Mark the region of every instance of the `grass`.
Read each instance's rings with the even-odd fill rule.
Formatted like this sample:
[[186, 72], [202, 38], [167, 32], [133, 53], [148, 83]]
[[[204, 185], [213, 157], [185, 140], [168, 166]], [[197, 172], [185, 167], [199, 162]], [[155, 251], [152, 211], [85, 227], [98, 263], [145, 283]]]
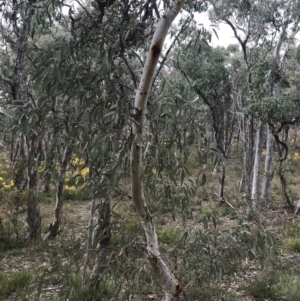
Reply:
[[264, 274], [257, 277], [246, 286], [245, 288], [249, 295], [251, 295], [254, 299], [258, 301], [273, 300], [275, 301], [277, 297], [274, 287], [275, 283], [275, 278], [273, 273], [269, 272]]
[[114, 299], [118, 291], [118, 284], [110, 279], [105, 279], [107, 278], [102, 279], [102, 280], [97, 288], [86, 286], [83, 285], [80, 273], [75, 273], [69, 276], [67, 281], [67, 285], [63, 286], [60, 291], [59, 296], [53, 296], [52, 298], [48, 298], [45, 300], [58, 301], [63, 301], [68, 300], [72, 301], [93, 300], [101, 300], [105, 301]]
[[40, 198], [40, 202], [48, 204], [54, 204], [55, 202], [55, 195], [52, 193], [42, 193], [39, 198]]
[[124, 235], [119, 234], [117, 233], [113, 233], [113, 234], [110, 239], [110, 246], [120, 246], [126, 242], [126, 240], [124, 236]]
[[285, 231], [284, 236], [290, 238], [295, 238], [300, 237], [300, 224], [296, 222], [297, 223], [290, 224], [286, 227]]
[[300, 238], [291, 238], [287, 240], [286, 245], [287, 249], [290, 251], [300, 253]]
[[129, 220], [124, 223], [124, 227], [127, 232], [141, 235], [142, 233], [143, 235], [143, 232], [141, 224], [139, 220]]
[[211, 215], [213, 212], [212, 208], [205, 206], [201, 206], [201, 209], [200, 210], [202, 214], [207, 215]]
[[283, 299], [281, 300], [295, 301], [299, 301], [300, 299], [300, 289], [299, 291], [300, 283], [300, 275], [292, 272], [288, 273], [287, 273], [280, 277], [278, 282], [275, 286], [275, 291], [279, 298], [277, 300]]
[[0, 251], [4, 251], [23, 247], [27, 236], [26, 225], [24, 222], [19, 220], [14, 223], [10, 222], [1, 222], [1, 218], [0, 220]]
[[14, 273], [2, 272], [0, 272], [0, 297], [3, 298], [8, 296], [12, 294], [12, 293], [19, 292], [19, 294], [25, 291], [30, 283], [31, 279], [32, 279], [32, 275], [30, 270], [23, 269]]
[[267, 300], [272, 301], [284, 300], [293, 301], [300, 301], [300, 292], [299, 288], [300, 284], [300, 276], [299, 271], [295, 272], [293, 268], [289, 267], [284, 268], [284, 267], [279, 270], [274, 270], [268, 271], [261, 275], [256, 277], [253, 281], [248, 284], [245, 288], [249, 295], [253, 297], [256, 301], [263, 301]]
[[187, 289], [187, 293], [189, 297], [193, 300], [210, 301], [215, 301], [219, 300], [226, 301], [238, 301], [238, 300], [234, 295], [233, 293], [228, 292], [216, 284], [206, 285], [201, 285], [199, 282], [199, 285], [196, 285]]
[[167, 227], [163, 229], [158, 231], [158, 238], [160, 242], [167, 244], [174, 244], [177, 242], [178, 242], [182, 235], [182, 231], [177, 229]]

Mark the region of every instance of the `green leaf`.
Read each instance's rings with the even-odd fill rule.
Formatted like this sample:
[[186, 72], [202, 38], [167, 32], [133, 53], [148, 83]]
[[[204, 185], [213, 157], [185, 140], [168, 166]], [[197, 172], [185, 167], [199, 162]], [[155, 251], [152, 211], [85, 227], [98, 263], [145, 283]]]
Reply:
[[116, 111], [114, 110], [112, 111], [111, 111], [105, 114], [104, 116], [105, 118], [111, 116], [111, 115], [115, 115], [116, 113]]
[[184, 180], [185, 174], [183, 167], [181, 170], [181, 187], [182, 185]]
[[30, 68], [28, 65], [26, 68], [25, 66], [24, 72], [23, 70], [22, 75], [20, 81], [23, 82], [23, 81], [26, 77], [30, 70]]

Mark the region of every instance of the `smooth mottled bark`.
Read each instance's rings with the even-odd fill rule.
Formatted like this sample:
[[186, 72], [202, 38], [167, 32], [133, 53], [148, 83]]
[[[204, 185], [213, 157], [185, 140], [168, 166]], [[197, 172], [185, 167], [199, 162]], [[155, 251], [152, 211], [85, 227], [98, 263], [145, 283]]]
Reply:
[[269, 125], [267, 125], [267, 129], [266, 148], [266, 155], [265, 160], [264, 173], [262, 185], [261, 200], [264, 204], [268, 204], [269, 202], [269, 198], [271, 182], [273, 173], [271, 168], [272, 166], [273, 146], [273, 140], [274, 140], [273, 136], [272, 131]]
[[[290, 16], [289, 15], [287, 10], [290, 9], [289, 4], [285, 7], [288, 9], [284, 11], [284, 24], [281, 28], [277, 43], [273, 53], [273, 60], [276, 67], [274, 70], [279, 74], [283, 67], [285, 58], [291, 44], [294, 38], [298, 31], [299, 18], [296, 19], [294, 23], [290, 33], [289, 39], [282, 52], [282, 46], [287, 35], [287, 28], [290, 22], [286, 22]], [[273, 152], [273, 134], [271, 129], [268, 124], [267, 135], [267, 140], [266, 153], [264, 174], [262, 188], [261, 198], [264, 203], [267, 204], [269, 203], [269, 198], [272, 176], [272, 169], [271, 171]], [[281, 92], [280, 91], [280, 85], [279, 76], [277, 80], [270, 83], [271, 89], [270, 94], [275, 97], [279, 97]], [[271, 79], [273, 75], [271, 69], [267, 75], [267, 79], [266, 84]], [[285, 181], [283, 181], [280, 179], [283, 186]], [[286, 188], [281, 188], [284, 190]], [[289, 202], [289, 200], [286, 201]]]
[[250, 209], [252, 208], [251, 195], [250, 196], [251, 182], [251, 175], [253, 163], [253, 132], [253, 118], [250, 116], [245, 116], [244, 119], [245, 136], [244, 149], [244, 164], [243, 173], [245, 192], [245, 196]]
[[255, 152], [254, 166], [253, 171], [253, 175], [252, 188], [251, 197], [252, 203], [255, 208], [257, 201], [257, 200], [259, 193], [260, 173], [261, 152], [262, 150], [262, 130], [263, 128], [261, 123], [259, 123], [259, 124], [256, 131]]
[[168, 31], [173, 21], [178, 14], [185, 2], [184, 0], [178, 0], [176, 1], [171, 1], [165, 13], [158, 23], [154, 33], [140, 82], [135, 96], [134, 109], [131, 116], [133, 131], [133, 141], [131, 149], [131, 171], [132, 199], [142, 224], [145, 234], [147, 242], [146, 247], [148, 258], [156, 275], [164, 287], [165, 293], [164, 301], [178, 300], [181, 292], [181, 287], [178, 279], [170, 270], [162, 258], [159, 249], [158, 241], [155, 226], [153, 222], [153, 218], [147, 206], [143, 191], [142, 177], [143, 171], [142, 166], [143, 134], [148, 96], [152, 85], [154, 74], [163, 46]]

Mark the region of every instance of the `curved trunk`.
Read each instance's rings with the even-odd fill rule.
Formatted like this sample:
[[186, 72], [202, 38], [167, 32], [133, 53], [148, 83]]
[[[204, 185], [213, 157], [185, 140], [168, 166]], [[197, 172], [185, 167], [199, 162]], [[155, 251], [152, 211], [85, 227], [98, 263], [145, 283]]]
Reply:
[[176, 1], [171, 1], [169, 7], [157, 25], [150, 47], [147, 57], [140, 83], [135, 95], [134, 112], [131, 114], [134, 138], [132, 143], [130, 160], [131, 166], [132, 199], [142, 224], [145, 234], [147, 242], [147, 248], [148, 258], [155, 273], [160, 279], [165, 289], [165, 301], [178, 300], [181, 291], [181, 287], [179, 281], [166, 265], [160, 254], [156, 231], [152, 216], [148, 209], [144, 196], [142, 184], [142, 158], [143, 136], [143, 131], [145, 120], [147, 101], [152, 83], [154, 74], [163, 45], [165, 39], [169, 29], [173, 21], [178, 14], [185, 2], [184, 0], [178, 0]]
[[74, 142], [72, 142], [66, 146], [65, 149], [61, 165], [61, 167], [58, 179], [58, 183], [56, 191], [56, 203], [54, 221], [53, 223], [50, 223], [48, 231], [44, 239], [45, 240], [49, 238], [53, 238], [58, 234], [62, 215], [63, 203], [63, 194], [67, 169], [68, 166], [71, 160], [74, 144]]
[[283, 195], [290, 210], [293, 210], [294, 208], [294, 206], [290, 198], [289, 197], [287, 190], [287, 186], [286, 181], [284, 175], [284, 173], [282, 163], [284, 162], [280, 161], [279, 170], [279, 175], [282, 191]]

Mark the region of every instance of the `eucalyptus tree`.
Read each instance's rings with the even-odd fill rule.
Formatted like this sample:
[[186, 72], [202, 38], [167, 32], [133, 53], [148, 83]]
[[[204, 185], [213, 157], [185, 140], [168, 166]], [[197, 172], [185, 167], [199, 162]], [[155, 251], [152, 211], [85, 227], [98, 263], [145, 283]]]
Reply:
[[[250, 4], [242, 2], [220, 1], [209, 1], [213, 7], [211, 11], [211, 18], [224, 22], [229, 25], [242, 49], [243, 57], [244, 62], [247, 74], [247, 86], [248, 90], [246, 95], [241, 100], [242, 110], [246, 107], [247, 102], [252, 90], [252, 70], [253, 66], [251, 49], [248, 45], [253, 41], [256, 45], [258, 41], [253, 40], [253, 26], [258, 21], [253, 18], [258, 15], [249, 13], [253, 11], [253, 8]], [[249, 206], [252, 206], [250, 200], [250, 177], [252, 169], [253, 151], [253, 133], [254, 129], [253, 118], [250, 116], [244, 115], [243, 120], [244, 140], [244, 157], [243, 178], [245, 186], [245, 192], [247, 201]]]
[[[236, 125], [235, 136], [237, 144], [236, 145], [236, 149], [239, 150], [239, 147], [245, 143], [244, 128], [244, 107], [243, 105], [248, 94], [247, 75], [247, 71], [244, 62], [242, 51], [241, 52], [238, 44], [232, 44], [227, 47], [225, 52], [226, 58], [226, 63], [227, 69], [230, 75], [231, 95], [236, 105], [236, 112], [235, 110], [237, 124]], [[242, 176], [238, 183], [238, 190], [241, 191], [244, 185], [244, 177]], [[243, 157], [239, 155], [239, 160], [241, 160], [241, 174], [243, 169]], [[240, 140], [242, 142], [240, 145]]]
[[[44, 92], [54, 102], [48, 115], [52, 116], [52, 136], [56, 133], [64, 136], [65, 145], [60, 165], [60, 173], [58, 177], [56, 197], [55, 222], [50, 225], [47, 237], [54, 237], [58, 232], [63, 206], [63, 192], [66, 172], [70, 163], [75, 145], [79, 143], [84, 146], [82, 157], [86, 155], [92, 160], [91, 166], [96, 166], [100, 151], [98, 139], [101, 139], [102, 158], [110, 152], [111, 140], [115, 134], [116, 144], [122, 135], [127, 136], [129, 127], [125, 131], [126, 116], [130, 106], [126, 99], [133, 90], [128, 82], [132, 81], [136, 88], [136, 76], [130, 62], [131, 57], [140, 57], [136, 51], [152, 29], [154, 18], [154, 14], [159, 13], [155, 2], [139, 3], [132, 2], [125, 6], [119, 1], [107, 1], [99, 3], [93, 2], [91, 6], [86, 6], [79, 2], [77, 13], [70, 9], [69, 16], [62, 16], [57, 27], [61, 32], [60, 36], [56, 35], [55, 39], [43, 45], [35, 43], [30, 50], [36, 54], [34, 62], [38, 69], [36, 78]], [[82, 133], [92, 130], [90, 142]], [[139, 7], [140, 9], [138, 19], [135, 13]], [[52, 142], [59, 141], [54, 138]]]
[[[265, 48], [264, 58], [267, 59], [274, 46], [276, 47], [275, 51], [277, 54], [286, 37], [287, 30], [291, 24], [297, 25], [298, 21], [297, 18], [289, 13], [298, 6], [298, 1], [279, 1], [209, 1], [213, 7], [211, 16], [216, 20], [222, 21], [230, 26], [241, 48], [247, 72], [248, 94], [247, 98], [243, 102], [243, 108], [246, 108], [247, 104], [253, 100], [253, 70], [258, 66], [257, 55], [261, 50], [261, 46]], [[245, 141], [244, 174], [246, 198], [250, 204], [250, 175], [252, 170], [253, 152], [253, 129], [254, 124], [253, 117], [244, 115]], [[255, 203], [258, 194], [259, 172], [259, 156], [261, 124], [258, 121], [257, 136], [257, 155], [253, 180], [252, 199]], [[278, 38], [278, 32], [280, 28], [282, 30]]]
[[[145, 195], [143, 189], [142, 150], [144, 138], [145, 116], [147, 106], [147, 102], [153, 80], [154, 72], [162, 50], [164, 40], [173, 21], [179, 12], [185, 1], [171, 1], [160, 20], [154, 33], [141, 78], [140, 84], [136, 90], [135, 102], [129, 118], [132, 122], [132, 141], [130, 161], [132, 195], [131, 196], [142, 224], [147, 241], [146, 251], [151, 264], [158, 277], [160, 277], [165, 287], [165, 300], [177, 300], [182, 290], [178, 279], [170, 270], [160, 255], [156, 232], [152, 216], [149, 211], [145, 199]], [[131, 37], [129, 33], [125, 38], [119, 36], [120, 44], [109, 44], [111, 54], [110, 59], [110, 63], [115, 63], [122, 53], [122, 46], [121, 50], [113, 51], [118, 45], [124, 45], [124, 50], [131, 45], [135, 37]], [[114, 117], [118, 116], [122, 119], [122, 115], [116, 115], [117, 106], [110, 107], [110, 114], [104, 115], [104, 117]], [[102, 44], [102, 50], [106, 50], [104, 56], [107, 52], [106, 45]], [[111, 106], [112, 102], [110, 98], [106, 104]], [[99, 114], [101, 106], [94, 111]], [[111, 33], [115, 33], [115, 28], [112, 29]], [[125, 61], [126, 66], [131, 70], [128, 66], [128, 62]], [[132, 71], [131, 74], [134, 82], [134, 77]], [[97, 142], [103, 143], [104, 139]], [[109, 63], [108, 65], [103, 67], [109, 68]]]
[[[299, 19], [299, 15], [294, 13], [299, 9], [299, 1], [283, 1], [282, 6], [279, 8], [283, 9], [281, 19], [277, 20], [276, 28], [280, 30], [278, 38], [274, 48], [271, 67], [268, 72], [267, 77], [266, 83], [269, 88], [269, 93], [275, 97], [280, 97], [280, 83], [281, 73], [284, 66], [284, 62], [291, 43], [294, 37], [298, 31]], [[272, 154], [273, 152], [272, 144], [273, 136], [272, 129], [268, 123], [267, 128], [267, 138], [266, 155], [264, 173], [263, 181], [262, 186], [261, 198], [263, 202], [268, 203], [269, 201], [269, 197], [271, 177], [272, 172], [271, 171]], [[281, 181], [283, 186], [284, 188], [284, 181]]]
[[[35, 53], [34, 63], [39, 71], [35, 78], [41, 86], [41, 90], [49, 99], [47, 121], [47, 134], [51, 139], [49, 151], [45, 158], [49, 156], [49, 160], [46, 160], [45, 172], [55, 174], [55, 169], [59, 168], [56, 180], [56, 204], [54, 218], [54, 222], [49, 225], [48, 232], [44, 239], [55, 237], [58, 233], [62, 216], [63, 202], [63, 196], [66, 174], [70, 164], [74, 150], [79, 141], [85, 128], [87, 116], [87, 110], [93, 105], [96, 94], [91, 92], [91, 89], [87, 92], [88, 87], [85, 83], [86, 79], [84, 73], [91, 71], [91, 55], [87, 59], [83, 54], [79, 61], [70, 57], [70, 49], [64, 46], [71, 41], [71, 35], [65, 30], [52, 41], [41, 44], [32, 45], [30, 50]], [[57, 156], [53, 155], [55, 149]], [[78, 73], [84, 69], [83, 73]]]
[[[267, 123], [275, 143], [278, 154], [277, 163], [275, 166], [274, 170], [277, 169], [279, 178], [281, 183], [282, 192], [288, 206], [292, 209], [294, 208], [287, 191], [287, 185], [285, 177], [286, 172], [289, 170], [286, 160], [288, 157], [288, 150], [289, 148], [287, 138], [288, 133], [286, 133], [280, 137], [280, 133], [285, 129], [289, 129], [289, 126], [297, 124], [299, 113], [298, 98], [296, 90], [297, 80], [295, 82], [295, 69], [297, 65], [294, 60], [295, 51], [289, 51], [291, 40], [289, 42], [281, 53], [281, 59], [277, 61], [279, 65], [274, 65], [273, 57], [267, 62], [260, 67], [260, 70], [256, 80], [262, 94], [271, 96], [262, 96], [259, 101], [254, 102], [250, 107], [250, 109], [254, 115], [265, 123]], [[263, 83], [263, 79], [267, 78], [268, 80]], [[269, 142], [267, 137], [267, 151]], [[272, 84], [266, 85], [268, 84], [270, 79]], [[274, 85], [276, 85], [276, 89], [273, 91]], [[273, 144], [269, 148], [274, 149]], [[275, 66], [280, 66], [280, 69], [279, 69]], [[268, 91], [264, 91], [267, 87]], [[265, 180], [262, 184], [265, 185]], [[292, 60], [294, 63], [290, 64]], [[278, 71], [277, 73], [273, 68]], [[277, 93], [271, 93], [275, 91]], [[265, 202], [267, 199], [263, 199]]]
[[228, 156], [230, 148], [233, 138], [234, 128], [236, 120], [236, 107], [233, 96], [231, 98], [231, 87], [229, 77], [229, 73], [226, 67], [226, 62], [225, 57], [220, 49], [213, 49], [200, 39], [196, 39], [191, 36], [190, 41], [186, 43], [186, 46], [181, 46], [185, 51], [178, 51], [180, 54], [177, 59], [177, 66], [186, 80], [199, 98], [200, 101], [207, 106], [211, 120], [211, 124], [215, 143], [214, 148], [210, 149], [216, 149], [218, 158], [215, 163], [222, 162], [219, 196], [221, 202], [226, 201], [224, 194], [224, 190], [226, 171], [226, 160]]
[[[148, 245], [147, 253], [152, 264], [157, 264], [158, 272], [166, 285], [166, 300], [170, 300], [173, 296], [180, 293], [180, 287], [177, 279], [170, 271], [160, 256], [155, 230], [151, 216], [143, 200], [144, 192], [137, 190], [142, 187], [140, 175], [141, 161], [137, 162], [135, 152], [141, 153], [140, 143], [141, 131], [136, 128], [144, 117], [137, 109], [145, 105], [152, 83], [153, 72], [163, 45], [163, 40], [159, 40], [157, 45], [152, 48], [154, 62], [144, 63], [138, 54], [144, 51], [143, 44], [151, 32], [154, 21], [160, 14], [154, 2], [139, 3], [141, 8], [139, 18], [135, 20], [135, 26], [129, 21], [136, 17], [136, 3], [132, 2], [129, 7], [120, 6], [118, 1], [107, 3], [103, 6], [84, 7], [77, 13], [70, 12], [70, 33], [44, 47], [36, 45], [31, 48], [37, 54], [34, 62], [38, 67], [39, 72], [36, 78], [44, 93], [54, 102], [49, 114], [53, 120], [61, 118], [60, 134], [66, 133], [65, 138], [66, 144], [75, 142], [84, 145], [81, 149], [83, 155], [87, 154], [89, 159], [90, 175], [88, 186], [91, 192], [91, 197], [101, 197], [110, 199], [109, 186], [113, 192], [121, 173], [128, 174], [128, 170], [132, 170], [132, 197], [145, 229]], [[157, 32], [164, 39], [168, 28], [178, 12], [184, 1], [173, 3], [167, 10], [167, 15], [162, 16]], [[141, 68], [140, 63], [144, 66], [151, 67], [150, 74], [140, 83], [150, 85], [147, 89], [136, 96], [136, 103], [133, 108], [130, 100], [135, 87], [138, 91], [144, 87], [137, 88], [137, 74]], [[105, 226], [109, 225], [109, 209], [106, 217], [108, 223], [102, 225], [101, 211], [98, 225], [101, 229], [98, 238], [97, 250], [98, 256], [108, 240], [102, 236], [110, 230]], [[50, 226], [49, 232], [57, 233], [61, 216], [63, 200], [56, 197], [57, 202], [54, 222]], [[93, 270], [92, 282], [97, 285], [98, 272], [99, 255]], [[62, 185], [57, 186], [63, 188], [66, 168], [62, 164], [60, 177]], [[73, 117], [81, 112], [84, 106], [86, 108], [80, 122]], [[126, 164], [127, 152], [131, 147], [131, 165]], [[66, 128], [62, 130], [61, 125], [72, 128], [68, 136]], [[121, 172], [120, 167], [125, 162], [125, 172]], [[102, 206], [109, 207], [104, 201]], [[70, 159], [70, 152], [65, 152]], [[49, 233], [48, 238], [55, 236]], [[155, 35], [153, 40], [160, 38]], [[116, 25], [120, 29], [116, 32]], [[135, 146], [131, 146], [132, 139]], [[129, 112], [134, 109], [136, 113]], [[129, 119], [133, 124], [128, 124]]]
[[3, 44], [1, 48], [2, 62], [3, 62], [1, 78], [2, 87], [5, 85], [4, 91], [7, 91], [3, 106], [10, 109], [11, 115], [14, 117], [9, 120], [9, 130], [10, 134], [7, 140], [9, 146], [8, 148], [10, 153], [9, 157], [16, 173], [15, 184], [19, 189], [23, 189], [27, 186], [28, 191], [27, 202], [27, 218], [29, 229], [29, 237], [33, 239], [39, 239], [41, 236], [41, 221], [38, 200], [38, 170], [41, 160], [41, 145], [39, 137], [43, 135], [43, 115], [44, 111], [40, 109], [40, 100], [39, 93], [34, 92], [32, 78], [25, 71], [29, 64], [31, 57], [26, 55], [29, 41], [33, 38], [36, 28], [38, 15], [44, 10], [38, 10], [36, 1], [14, 1], [10, 2], [4, 1], [0, 1], [1, 13], [1, 35]]
[[163, 45], [165, 39], [171, 24], [181, 9], [185, 1], [171, 1], [169, 6], [164, 15], [160, 20], [154, 33], [141, 78], [135, 97], [134, 109], [133, 116], [134, 120], [133, 127], [133, 141], [131, 149], [131, 157], [130, 155], [131, 166], [132, 198], [141, 221], [146, 236], [148, 257], [152, 266], [158, 277], [160, 277], [165, 287], [165, 300], [178, 300], [182, 289], [179, 281], [176, 276], [172, 273], [162, 258], [160, 254], [155, 227], [153, 222], [153, 218], [148, 209], [144, 195], [142, 180], [142, 155], [143, 133], [145, 118], [145, 111], [147, 107], [147, 101], [152, 83], [155, 70]]

